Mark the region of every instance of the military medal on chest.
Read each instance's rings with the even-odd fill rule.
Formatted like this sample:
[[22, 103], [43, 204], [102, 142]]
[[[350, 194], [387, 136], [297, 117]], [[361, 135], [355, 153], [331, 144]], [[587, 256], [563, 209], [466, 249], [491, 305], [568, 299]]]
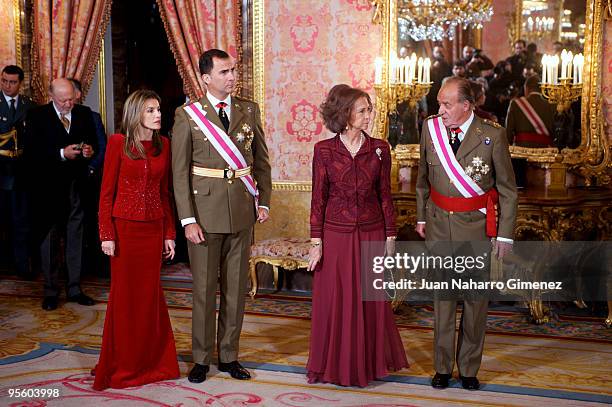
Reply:
[[243, 143], [245, 150], [250, 151], [252, 142], [254, 137], [253, 129], [245, 122], [240, 129], [240, 131], [235, 135], [236, 139], [239, 143]]
[[484, 163], [481, 157], [475, 156], [472, 160], [471, 164], [465, 168], [465, 173], [476, 182], [478, 183], [482, 181], [484, 175], [488, 173], [490, 169], [488, 164]]

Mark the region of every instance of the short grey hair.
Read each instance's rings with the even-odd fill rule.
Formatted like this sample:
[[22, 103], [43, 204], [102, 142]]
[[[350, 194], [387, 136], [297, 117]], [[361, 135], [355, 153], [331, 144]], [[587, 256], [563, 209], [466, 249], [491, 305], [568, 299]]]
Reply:
[[457, 91], [458, 98], [460, 102], [466, 101], [472, 105], [475, 105], [475, 98], [472, 89], [471, 84], [469, 79], [458, 77], [447, 77], [443, 84], [443, 88], [454, 83], [457, 87]]

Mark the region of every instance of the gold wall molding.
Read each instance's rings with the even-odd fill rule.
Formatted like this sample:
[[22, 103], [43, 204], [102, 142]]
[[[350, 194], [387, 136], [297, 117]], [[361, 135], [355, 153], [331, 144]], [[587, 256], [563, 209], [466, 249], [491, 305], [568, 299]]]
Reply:
[[522, 19], [522, 6], [523, 0], [514, 0], [514, 10], [511, 15], [511, 19], [508, 25], [508, 31], [509, 49], [511, 56], [514, 52], [514, 44], [517, 40], [521, 39]]
[[298, 192], [312, 192], [312, 183], [309, 181], [298, 181], [296, 182], [273, 182], [272, 187], [272, 191]]
[[108, 128], [107, 122], [106, 95], [106, 76], [105, 45], [105, 41], [103, 37], [101, 41], [100, 55], [98, 60], [98, 64], [97, 68], [98, 72], [98, 88], [99, 110], [102, 122], [105, 128]]
[[[583, 70], [583, 85], [581, 107], [581, 143], [576, 149], [566, 148], [559, 151], [555, 148], [532, 149], [510, 146], [511, 155], [516, 158], [525, 158], [532, 162], [546, 166], [552, 163], [559, 163], [583, 177], [586, 186], [611, 184], [612, 154], [608, 139], [605, 135], [601, 93], [603, 46], [604, 14], [611, 5], [612, 0], [586, 0], [586, 23], [584, 52], [585, 62]], [[383, 39], [380, 52], [383, 60], [388, 62], [383, 66], [383, 84], [387, 81], [390, 54], [397, 46], [397, 0], [373, 0], [375, 8], [373, 22], [381, 25]], [[385, 88], [376, 94], [376, 106], [377, 114], [373, 135], [386, 140], [388, 124], [388, 108], [385, 102], [389, 96]], [[515, 7], [509, 32], [512, 44], [521, 34], [522, 0], [514, 0]], [[418, 162], [419, 156], [418, 148], [407, 145], [401, 145], [395, 149], [397, 160], [413, 163]]]
[[22, 42], [21, 10], [20, 0], [13, 0], [13, 9], [14, 27], [15, 45], [16, 65], [23, 67]]
[[253, 95], [254, 101], [260, 106], [261, 120], [265, 128], [265, 51], [265, 0], [253, 0], [252, 12], [253, 18]]

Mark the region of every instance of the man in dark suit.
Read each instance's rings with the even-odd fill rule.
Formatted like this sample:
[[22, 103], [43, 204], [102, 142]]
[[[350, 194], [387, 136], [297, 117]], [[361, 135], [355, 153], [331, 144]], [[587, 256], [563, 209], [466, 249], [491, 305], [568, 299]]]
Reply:
[[24, 78], [24, 72], [19, 66], [9, 65], [2, 69], [0, 81], [1, 92], [0, 103], [0, 215], [3, 219], [10, 218], [12, 246], [16, 272], [21, 277], [30, 279], [32, 276], [29, 264], [28, 239], [27, 197], [23, 178], [22, 157], [23, 148], [24, 122], [27, 111], [35, 104], [27, 96], [18, 94]]
[[[88, 177], [83, 194], [84, 200], [82, 203], [85, 215], [84, 224], [84, 263], [85, 269], [98, 275], [108, 273], [108, 256], [105, 256], [100, 249], [100, 245], [98, 225], [98, 209], [99, 195], [101, 187], [103, 162], [107, 143], [106, 131], [100, 113], [92, 110], [92, 117], [96, 131], [96, 139], [98, 144], [96, 154], [91, 160], [88, 165]], [[82, 87], [81, 82], [73, 78], [69, 78], [75, 89], [75, 101], [78, 105], [83, 103], [82, 96]]]
[[65, 261], [68, 272], [67, 291], [68, 301], [76, 302], [82, 305], [93, 305], [94, 301], [80, 290], [83, 244], [83, 220], [82, 197], [83, 185], [87, 180], [88, 165], [97, 146], [95, 129], [90, 108], [80, 105], [75, 105], [75, 91], [71, 82], [63, 78], [53, 80], [50, 87], [51, 102], [47, 104], [30, 110], [26, 122], [25, 158], [28, 168], [34, 243], [40, 244], [42, 271], [45, 279], [43, 309], [52, 310], [57, 308], [59, 291], [57, 268], [52, 266], [54, 251], [52, 247], [58, 232], [65, 231]]

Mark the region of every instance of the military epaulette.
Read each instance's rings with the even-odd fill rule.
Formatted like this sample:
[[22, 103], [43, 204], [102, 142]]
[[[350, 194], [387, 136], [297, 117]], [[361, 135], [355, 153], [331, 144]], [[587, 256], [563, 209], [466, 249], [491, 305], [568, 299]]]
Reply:
[[483, 119], [483, 122], [486, 124], [491, 126], [495, 128], [500, 128], [502, 127], [499, 123], [492, 121], [488, 119]]
[[427, 120], [441, 116], [441, 114], [436, 114], [428, 116], [425, 120]]
[[238, 101], [243, 102], [251, 103], [255, 103], [255, 102], [249, 99], [243, 97], [237, 96], [232, 95], [232, 98]]

